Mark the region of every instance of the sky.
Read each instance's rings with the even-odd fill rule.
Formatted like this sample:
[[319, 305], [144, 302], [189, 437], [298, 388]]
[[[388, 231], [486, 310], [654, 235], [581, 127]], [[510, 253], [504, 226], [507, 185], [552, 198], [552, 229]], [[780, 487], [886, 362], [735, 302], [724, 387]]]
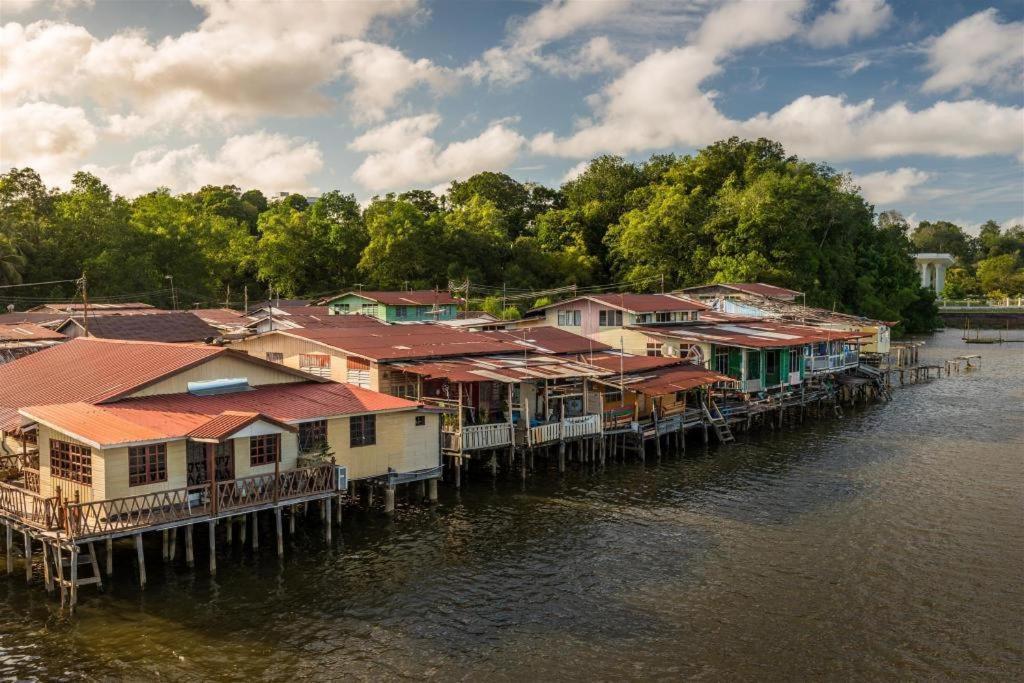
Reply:
[[692, 154], [709, 143], [732, 136], [778, 139], [788, 152], [849, 173], [878, 211], [896, 209], [912, 221], [950, 219], [975, 232], [984, 220], [1024, 223], [1024, 2], [825, 0], [675, 1], [650, 0], [444, 1], [417, 0], [260, 2], [256, 0], [0, 0], [0, 168], [32, 166], [48, 184], [64, 187], [78, 169], [94, 172], [118, 192], [131, 197], [163, 185], [179, 193], [211, 183], [313, 195], [335, 188], [365, 201], [376, 194], [415, 188], [436, 189], [486, 169], [555, 187], [583, 170], [594, 156], [613, 153], [638, 162], [656, 153]]

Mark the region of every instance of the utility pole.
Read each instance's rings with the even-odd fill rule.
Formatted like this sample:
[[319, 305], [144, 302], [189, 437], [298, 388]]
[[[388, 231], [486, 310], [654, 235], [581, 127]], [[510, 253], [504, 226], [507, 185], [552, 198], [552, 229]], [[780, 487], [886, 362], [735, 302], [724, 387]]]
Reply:
[[83, 303], [83, 325], [85, 333], [85, 336], [89, 336], [88, 315], [88, 305], [87, 282], [87, 278], [84, 270], [80, 282], [82, 287]]
[[169, 274], [165, 275], [165, 279], [169, 280], [170, 284], [172, 300], [172, 306], [174, 310], [177, 310], [177, 302], [175, 290], [174, 285], [173, 275]]
[[244, 293], [244, 307], [243, 311], [246, 316], [248, 313], [248, 288], [246, 284], [243, 291]]
[[230, 284], [228, 284], [226, 290], [225, 308], [229, 308], [230, 306]]

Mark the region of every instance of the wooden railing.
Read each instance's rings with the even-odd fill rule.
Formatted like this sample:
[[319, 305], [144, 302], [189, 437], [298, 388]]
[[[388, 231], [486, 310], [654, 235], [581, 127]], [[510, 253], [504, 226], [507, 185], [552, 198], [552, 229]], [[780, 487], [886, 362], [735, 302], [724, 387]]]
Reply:
[[71, 538], [102, 534], [184, 520], [207, 513], [209, 489], [208, 484], [140, 495], [81, 503], [67, 502], [62, 506], [60, 526]]
[[511, 445], [513, 441], [512, 425], [508, 423], [495, 423], [482, 425], [471, 425], [462, 427], [462, 450], [467, 451], [472, 450], [494, 448]]
[[[283, 471], [275, 477], [273, 473], [217, 482], [215, 496], [211, 502], [212, 483], [128, 497], [81, 503], [65, 502], [50, 513], [56, 526], [73, 538], [121, 532], [198, 518], [216, 516], [223, 512], [233, 511], [333, 492], [336, 488], [335, 467], [332, 463]], [[0, 492], [0, 506], [4, 503]]]
[[527, 432], [528, 445], [533, 446], [560, 440], [561, 436], [561, 422], [554, 422], [531, 427]]
[[334, 465], [325, 464], [310, 467], [283, 471], [275, 477], [273, 473], [226, 481], [217, 483], [216, 511], [220, 512], [256, 506], [334, 491]]
[[18, 486], [0, 482], [0, 509], [5, 515], [29, 525], [43, 529], [51, 529], [56, 523], [56, 517], [55, 500], [41, 496], [37, 493]]
[[601, 417], [598, 415], [587, 415], [583, 416], [566, 418], [563, 422], [562, 438], [567, 439], [578, 438], [600, 434], [602, 428]]

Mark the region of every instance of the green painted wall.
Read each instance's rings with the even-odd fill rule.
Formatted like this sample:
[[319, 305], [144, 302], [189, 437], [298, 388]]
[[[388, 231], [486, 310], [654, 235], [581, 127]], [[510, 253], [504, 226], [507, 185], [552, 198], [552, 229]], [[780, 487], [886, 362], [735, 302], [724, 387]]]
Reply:
[[419, 306], [415, 305], [399, 306], [383, 305], [353, 293], [339, 297], [328, 302], [328, 306], [333, 314], [363, 313], [387, 322], [412, 322], [436, 320], [452, 320], [457, 318], [457, 306], [453, 304], [443, 304], [438, 307], [443, 311], [436, 317], [430, 313], [432, 305]]

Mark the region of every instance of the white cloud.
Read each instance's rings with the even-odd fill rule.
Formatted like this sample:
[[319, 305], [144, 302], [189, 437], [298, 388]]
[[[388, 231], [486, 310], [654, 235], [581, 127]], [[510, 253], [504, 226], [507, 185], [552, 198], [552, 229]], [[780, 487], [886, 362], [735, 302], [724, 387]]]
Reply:
[[501, 122], [492, 123], [481, 135], [470, 139], [451, 143], [443, 147], [429, 135], [441, 122], [435, 114], [396, 120], [363, 134], [349, 146], [354, 149], [370, 153], [352, 175], [363, 187], [373, 191], [402, 190], [411, 187], [422, 187], [464, 178], [483, 170], [500, 170], [509, 166], [518, 156], [525, 142], [524, 138]]
[[304, 192], [313, 191], [308, 177], [322, 168], [323, 160], [318, 144], [302, 139], [262, 131], [245, 135], [231, 136], [211, 157], [198, 144], [177, 149], [153, 148], [138, 152], [126, 167], [85, 166], [85, 170], [95, 173], [119, 193], [131, 196], [151, 191], [163, 185], [175, 192], [193, 191], [206, 184], [233, 184], [243, 188], [257, 188], [267, 192], [287, 191]]
[[931, 42], [927, 48], [928, 56], [928, 68], [932, 73], [921, 88], [926, 92], [942, 92], [956, 90], [968, 91], [973, 86], [1020, 87], [1024, 65], [1024, 52], [1021, 47], [1024, 42], [1024, 21], [1000, 23], [996, 9], [988, 9], [961, 20]]
[[[124, 30], [102, 40], [81, 26], [45, 21], [25, 25], [7, 24], [0, 35], [0, 89], [5, 105], [42, 97], [91, 99], [109, 116], [115, 132], [136, 134], [155, 126], [176, 129], [186, 122], [194, 128], [207, 121], [229, 125], [267, 115], [307, 115], [326, 111], [332, 101], [319, 90], [345, 73], [354, 80], [362, 115], [373, 120], [394, 105], [400, 93], [421, 82], [436, 83], [440, 71], [427, 60], [410, 60], [393, 49], [359, 40], [377, 20], [410, 13], [416, 6], [415, 0], [344, 2], [337, 0], [306, 0], [299, 11], [293, 3], [194, 0], [208, 14], [195, 30], [153, 41], [140, 31]], [[373, 70], [380, 83], [372, 83]]]
[[543, 48], [553, 42], [564, 39], [582, 30], [598, 26], [624, 13], [631, 6], [631, 0], [553, 0], [515, 26], [504, 45], [488, 49], [481, 57], [462, 71], [478, 81], [486, 79], [492, 82], [507, 84], [520, 82], [528, 78], [532, 68], [536, 67], [564, 75], [577, 76], [582, 73], [622, 67], [624, 59], [612, 47], [606, 36], [596, 43], [592, 40], [581, 48], [575, 56], [568, 59], [555, 55], [543, 54]]
[[437, 89], [443, 89], [453, 78], [451, 72], [435, 65], [428, 59], [411, 60], [394, 48], [359, 40], [351, 40], [339, 46], [338, 51], [343, 56], [345, 72], [354, 83], [354, 87], [348, 97], [353, 119], [360, 122], [372, 122], [382, 120], [394, 105], [401, 93], [419, 84], [427, 84]]
[[847, 45], [852, 39], [868, 37], [886, 25], [892, 17], [892, 11], [885, 0], [837, 0], [831, 9], [815, 18], [805, 35], [806, 40], [815, 47], [826, 47], [838, 45]]
[[590, 165], [590, 160], [586, 160], [578, 163], [573, 166], [565, 173], [561, 179], [562, 184], [572, 181], [578, 177], [587, 170]]
[[1006, 219], [1001, 222], [1001, 227], [1005, 230], [1017, 226], [1024, 226], [1024, 215], [1016, 217]]
[[44, 0], [4, 0], [0, 5], [5, 14], [19, 14], [43, 5], [48, 5], [57, 11], [63, 11], [79, 6], [86, 6], [90, 7], [95, 4], [95, 0], [51, 0], [47, 2]]
[[0, 133], [2, 140], [0, 147], [0, 168], [5, 169], [20, 166], [31, 166], [50, 182], [66, 182], [77, 168], [77, 164], [95, 147], [97, 137], [95, 128], [80, 107], [68, 107], [42, 102], [32, 102], [9, 108], [0, 109]]
[[573, 134], [561, 138], [550, 132], [535, 135], [531, 146], [536, 153], [581, 158], [604, 152], [628, 153], [679, 146], [700, 146], [731, 135], [773, 138], [783, 143], [789, 151], [818, 159], [838, 160], [888, 157], [912, 153], [959, 157], [1020, 153], [1024, 146], [1022, 108], [999, 105], [980, 100], [940, 101], [927, 108], [913, 111], [901, 102], [879, 110], [872, 99], [853, 103], [840, 96], [802, 96], [773, 113], [765, 112], [745, 120], [730, 119], [717, 108], [714, 93], [700, 89], [703, 82], [722, 71], [721, 63], [736, 49], [782, 40], [796, 33], [803, 4], [733, 2], [710, 13], [688, 46], [651, 53], [590, 99], [595, 111], [594, 119], [586, 120]]
[[902, 167], [892, 171], [882, 171], [855, 176], [854, 180], [861, 188], [863, 196], [874, 205], [883, 205], [907, 199], [913, 189], [927, 182], [931, 176], [929, 173], [910, 167]]

